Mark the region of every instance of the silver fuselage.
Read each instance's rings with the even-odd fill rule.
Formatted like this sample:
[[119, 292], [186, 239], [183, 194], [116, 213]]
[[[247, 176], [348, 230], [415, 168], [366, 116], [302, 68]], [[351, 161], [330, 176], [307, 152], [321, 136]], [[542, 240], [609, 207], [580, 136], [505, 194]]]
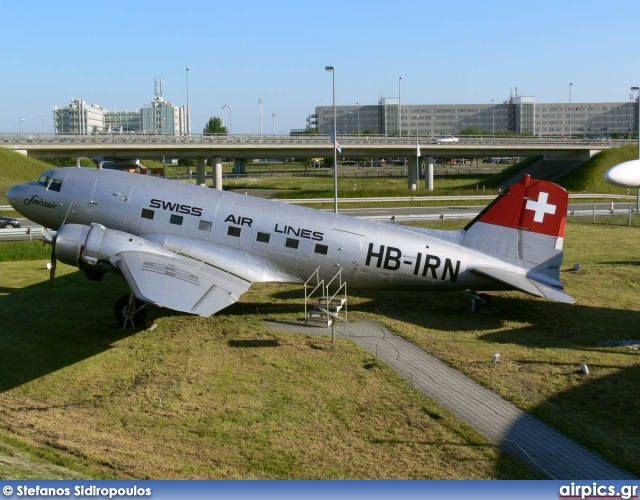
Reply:
[[425, 230], [375, 222], [250, 196], [210, 189], [155, 177], [108, 170], [70, 167], [50, 170], [43, 174], [62, 182], [59, 191], [47, 189], [42, 183], [27, 183], [12, 187], [6, 196], [14, 207], [29, 219], [52, 229], [71, 223], [89, 225], [93, 223], [142, 237], [180, 254], [197, 258], [254, 282], [269, 281], [304, 283], [318, 268], [320, 279], [329, 280], [340, 270], [349, 287], [396, 289], [452, 289], [495, 290], [511, 288], [468, 271], [470, 265], [494, 266], [524, 272], [522, 262], [492, 255], [460, 245], [465, 231]]

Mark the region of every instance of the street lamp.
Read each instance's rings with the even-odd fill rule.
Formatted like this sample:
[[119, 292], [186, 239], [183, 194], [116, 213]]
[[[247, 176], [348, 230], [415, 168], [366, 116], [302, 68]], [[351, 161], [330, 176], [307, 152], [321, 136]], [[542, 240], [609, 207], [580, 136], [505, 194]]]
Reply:
[[403, 78], [401, 75], [398, 80], [398, 87], [399, 91], [398, 94], [398, 109], [399, 133], [400, 137], [402, 136], [401, 115], [401, 80], [402, 82]]
[[262, 98], [258, 98], [258, 103], [260, 107], [260, 134], [261, 138], [263, 134], [263, 109], [262, 104], [263, 106], [263, 102]]
[[44, 115], [42, 113], [39, 115], [41, 118], [41, 132], [43, 136], [44, 134], [44, 118], [43, 120]]
[[[640, 160], [640, 87], [636, 86], [630, 88], [633, 91], [639, 91], [638, 94], [638, 156]], [[638, 188], [637, 193], [637, 204], [636, 208], [637, 212], [640, 212], [640, 188]]]
[[357, 107], [357, 133], [359, 136], [360, 132], [360, 106], [358, 102], [356, 103]]
[[574, 83], [570, 83], [569, 86], [569, 140], [571, 140], [572, 132], [572, 118], [571, 99], [571, 92], [573, 84]]
[[337, 120], [336, 111], [335, 88], [335, 66], [326, 66], [325, 70], [332, 73], [332, 85], [333, 107], [333, 131], [334, 153], [334, 212], [338, 214], [338, 203], [337, 180]]
[[190, 116], [189, 95], [189, 84], [188, 75], [191, 68], [187, 66], [186, 71], [186, 94], [187, 98], [186, 127], [186, 135], [190, 135]]
[[276, 113], [274, 112], [272, 112], [273, 130], [273, 134], [275, 137], [276, 133]]
[[20, 118], [19, 121], [19, 131], [20, 137], [22, 134], [22, 122], [26, 121], [25, 120], [25, 118]]
[[417, 180], [416, 185], [419, 186], [420, 184], [420, 156], [421, 156], [418, 136], [419, 126], [418, 121], [420, 117], [417, 114], [416, 119], [416, 174]]
[[[640, 92], [638, 94], [638, 156], [640, 160]], [[635, 86], [630, 88], [633, 91], [640, 91], [640, 88], [640, 87]]]

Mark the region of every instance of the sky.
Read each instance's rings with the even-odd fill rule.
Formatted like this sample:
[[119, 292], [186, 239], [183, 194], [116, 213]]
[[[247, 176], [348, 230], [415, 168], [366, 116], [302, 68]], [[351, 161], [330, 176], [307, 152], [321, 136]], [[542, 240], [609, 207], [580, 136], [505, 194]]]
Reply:
[[225, 124], [236, 134], [260, 133], [260, 98], [263, 102], [263, 132], [279, 134], [306, 127], [306, 118], [317, 106], [332, 104], [332, 74], [324, 69], [328, 64], [335, 67], [336, 105], [374, 105], [382, 97], [401, 97], [401, 104], [486, 104], [506, 101], [510, 95], [534, 96], [537, 103], [588, 102], [627, 102], [630, 98], [630, 86], [640, 86], [640, 2], [627, 0], [609, 2], [586, 0], [540, 0], [529, 3], [500, 1], [358, 0], [182, 1], [112, 0], [105, 2], [66, 0], [0, 1], [2, 24], [0, 31], [0, 133], [53, 133], [53, 107], [66, 107], [74, 97], [110, 110], [134, 110], [154, 101], [154, 78], [162, 79], [163, 99], [181, 106], [186, 104], [188, 91], [193, 134], [200, 133], [210, 117], [223, 117], [223, 105]]

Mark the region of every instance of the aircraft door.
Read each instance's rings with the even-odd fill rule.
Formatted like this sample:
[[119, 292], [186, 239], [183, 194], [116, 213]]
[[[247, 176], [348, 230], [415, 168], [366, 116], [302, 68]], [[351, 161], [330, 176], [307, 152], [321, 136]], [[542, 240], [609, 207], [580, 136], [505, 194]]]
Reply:
[[[364, 241], [364, 235], [340, 230], [334, 230], [336, 233], [341, 234], [340, 244], [337, 249], [336, 257], [338, 266], [343, 269], [343, 281], [348, 281], [352, 282], [356, 280], [364, 264], [364, 258], [367, 256], [363, 253]], [[338, 268], [335, 268], [337, 273]]]

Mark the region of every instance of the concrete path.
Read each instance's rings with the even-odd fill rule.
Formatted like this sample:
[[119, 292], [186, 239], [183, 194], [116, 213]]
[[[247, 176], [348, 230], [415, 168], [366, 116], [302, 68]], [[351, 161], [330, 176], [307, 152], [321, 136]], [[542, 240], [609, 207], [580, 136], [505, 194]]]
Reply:
[[[594, 453], [572, 441], [502, 398], [426, 352], [421, 348], [374, 322], [360, 321], [336, 324], [335, 336], [349, 339], [389, 365], [400, 375], [410, 380], [411, 385], [431, 397], [443, 407], [474, 427], [493, 442], [499, 444], [510, 454], [517, 450], [517, 456], [541, 469], [554, 479], [635, 479], [629, 473], [613, 466]], [[330, 335], [332, 331], [324, 326], [305, 325], [303, 321], [280, 322], [264, 321], [269, 329], [293, 333]]]

